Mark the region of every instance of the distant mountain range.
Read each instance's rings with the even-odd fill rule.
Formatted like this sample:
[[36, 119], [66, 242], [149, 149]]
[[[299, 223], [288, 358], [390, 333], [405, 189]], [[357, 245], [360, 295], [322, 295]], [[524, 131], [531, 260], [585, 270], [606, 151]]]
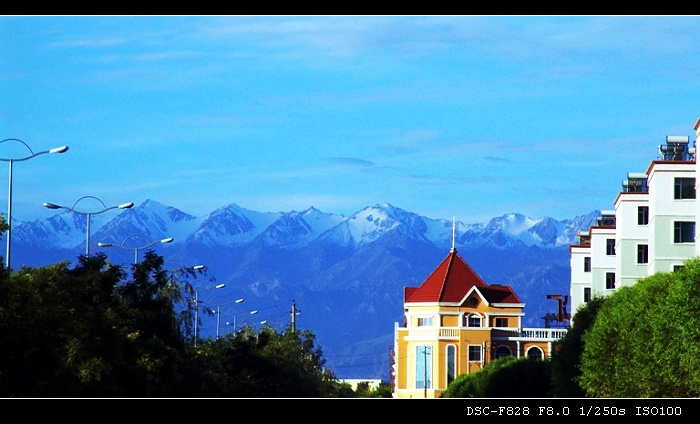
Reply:
[[[560, 221], [547, 217], [532, 218], [513, 213], [494, 218], [483, 224], [464, 224], [445, 219], [430, 219], [385, 203], [366, 207], [350, 216], [325, 213], [314, 208], [299, 212], [257, 212], [232, 204], [217, 209], [205, 216], [197, 217], [149, 199], [136, 207], [91, 216], [90, 253], [105, 252], [111, 262], [130, 268], [136, 252], [142, 259], [144, 250], [152, 250], [164, 257], [167, 269], [203, 264], [207, 267], [207, 276], [227, 286], [217, 291], [210, 280], [195, 282], [203, 307], [215, 311], [214, 315], [201, 313], [200, 335], [214, 337], [234, 330], [231, 324], [257, 326], [263, 321], [281, 330], [291, 322], [293, 302], [297, 328], [313, 331], [330, 369], [340, 378], [389, 378], [390, 359], [395, 323], [403, 322], [403, 291], [405, 286], [418, 287], [447, 255], [453, 245], [472, 268], [489, 284], [510, 285], [526, 305], [524, 327], [544, 327], [543, 315], [556, 311], [557, 304], [545, 296], [549, 294], [568, 295], [570, 282], [569, 245], [576, 242], [577, 230], [587, 230], [599, 216], [599, 211]], [[62, 261], [75, 262], [86, 249], [87, 216], [66, 210], [48, 211], [46, 219], [26, 222], [13, 221], [11, 267], [49, 265]], [[175, 241], [165, 244], [156, 243], [139, 251], [135, 249], [169, 237]], [[121, 247], [99, 247], [97, 242], [107, 242]]]

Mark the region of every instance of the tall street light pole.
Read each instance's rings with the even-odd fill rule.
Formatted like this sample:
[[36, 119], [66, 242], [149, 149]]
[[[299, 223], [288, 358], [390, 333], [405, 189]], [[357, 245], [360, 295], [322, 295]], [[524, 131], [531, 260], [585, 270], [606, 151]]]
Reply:
[[[180, 281], [176, 281], [175, 276], [179, 274], [187, 274], [187, 278], [194, 275], [197, 272], [204, 272], [205, 265], [186, 266], [182, 266], [179, 268], [173, 269], [170, 273], [170, 283], [172, 287], [177, 287], [178, 291], [184, 288], [185, 292], [189, 294], [194, 292], [195, 296], [195, 301], [198, 306], [198, 296], [192, 285], [188, 282], [183, 286]], [[190, 296], [187, 300], [188, 308], [187, 307], [188, 317], [191, 317], [192, 305], [192, 299]], [[166, 264], [171, 261], [175, 261], [179, 262], [179, 260], [171, 258], [165, 261]], [[187, 325], [186, 327], [187, 335], [189, 335], [189, 331], [191, 331]], [[195, 339], [197, 332], [195, 324]], [[196, 320], [198, 320], [197, 316]]]
[[[199, 307], [199, 300], [198, 296], [199, 290], [195, 290], [195, 315], [194, 338], [194, 346], [197, 346], [198, 333], [199, 319], [198, 315]], [[219, 285], [201, 290], [202, 291], [207, 291], [213, 289], [221, 289], [225, 287], [225, 284], [217, 284]]]
[[[87, 219], [86, 240], [86, 250], [85, 255], [89, 257], [90, 251], [90, 234], [91, 216], [93, 215], [100, 214], [109, 210], [116, 209], [126, 209], [131, 208], [134, 206], [133, 202], [126, 203], [114, 206], [108, 207], [98, 198], [94, 196], [83, 196], [74, 203], [72, 207], [63, 206], [46, 202], [42, 205], [49, 209], [65, 209], [77, 214], [86, 215]], [[91, 198], [96, 200], [103, 206], [102, 210], [91, 212], [78, 211], [75, 206], [82, 200], [87, 198]]]
[[[216, 337], [217, 341], [219, 339], [220, 329], [220, 324], [221, 312], [220, 308], [222, 305], [218, 305], [217, 306], [217, 312], [216, 310], [217, 316], [217, 322]], [[241, 298], [236, 300], [233, 303], [239, 304], [243, 302], [244, 300], [245, 299]], [[225, 304], [223, 305], [223, 306], [227, 305]]]
[[63, 153], [68, 150], [68, 146], [63, 146], [40, 152], [34, 153], [30, 147], [22, 140], [14, 138], [8, 138], [0, 141], [0, 144], [9, 141], [16, 141], [24, 145], [30, 153], [28, 156], [20, 158], [8, 158], [10, 159], [0, 158], [0, 161], [9, 162], [9, 174], [8, 193], [7, 240], [6, 255], [5, 260], [6, 264], [6, 268], [10, 269], [11, 261], [11, 240], [12, 218], [12, 201], [13, 163], [16, 162], [28, 160], [40, 155], [48, 153]]
[[118, 245], [116, 244], [105, 242], [99, 242], [98, 246], [103, 248], [112, 247], [117, 247], [122, 249], [134, 251], [134, 264], [138, 263], [138, 254], [139, 250], [145, 249], [157, 244], [162, 243], [170, 243], [175, 239], [171, 237], [153, 241], [139, 247], [131, 247], [125, 246], [126, 241], [135, 236], [145, 237], [144, 235], [138, 234], [133, 234], [126, 237], [122, 243]]

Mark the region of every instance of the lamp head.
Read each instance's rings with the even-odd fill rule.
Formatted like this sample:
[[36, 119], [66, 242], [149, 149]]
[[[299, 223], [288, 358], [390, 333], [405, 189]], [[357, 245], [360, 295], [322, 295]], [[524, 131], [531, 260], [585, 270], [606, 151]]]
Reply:
[[67, 151], [68, 150], [68, 146], [63, 146], [55, 148], [49, 150], [49, 153], [63, 153]]
[[44, 205], [43, 206], [50, 209], [60, 209], [61, 207], [61, 206], [51, 203], [46, 202], [42, 204]]
[[133, 202], [128, 202], [130, 203], [125, 203], [118, 206], [119, 209], [124, 209], [131, 208], [135, 205], [134, 204]]
[[163, 239], [159, 242], [164, 243], [170, 243], [175, 239], [171, 237]]
[[102, 242], [98, 242], [98, 246], [101, 247], [110, 247], [114, 245], [111, 243]]

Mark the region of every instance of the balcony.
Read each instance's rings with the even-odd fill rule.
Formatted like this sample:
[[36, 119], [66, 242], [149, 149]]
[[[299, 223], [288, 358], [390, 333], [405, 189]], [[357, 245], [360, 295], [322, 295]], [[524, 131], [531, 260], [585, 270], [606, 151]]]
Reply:
[[491, 332], [493, 340], [510, 341], [541, 341], [552, 342], [560, 339], [567, 333], [567, 328], [500, 328], [478, 327], [414, 327], [412, 328], [400, 328], [399, 331], [406, 334], [406, 340], [420, 341], [423, 340], [452, 340], [456, 341], [460, 339], [460, 333], [467, 331], [487, 331]]

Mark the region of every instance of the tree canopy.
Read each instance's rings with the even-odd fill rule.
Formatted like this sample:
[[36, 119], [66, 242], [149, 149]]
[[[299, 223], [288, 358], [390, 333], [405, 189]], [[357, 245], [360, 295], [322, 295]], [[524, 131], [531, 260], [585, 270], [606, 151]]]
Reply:
[[588, 397], [700, 397], [700, 280], [700, 258], [687, 259], [683, 267], [674, 272], [658, 273], [640, 280], [633, 286], [621, 287], [608, 297], [602, 305], [590, 330], [583, 337], [584, 348], [581, 358], [581, 369], [580, 384]]
[[499, 358], [486, 365], [482, 370], [472, 374], [463, 374], [459, 376], [451, 383], [442, 395], [446, 398], [549, 398], [550, 384], [550, 364], [548, 360], [531, 359], [527, 357], [519, 358], [509, 356]]
[[258, 332], [248, 327], [219, 339], [194, 343], [193, 328], [200, 324], [193, 322], [192, 308], [199, 307], [191, 298], [192, 292], [187, 273], [168, 274], [163, 268], [163, 258], [148, 250], [142, 262], [132, 265], [130, 272], [107, 262], [105, 254], [79, 257], [78, 265], [71, 269], [66, 262], [46, 267], [23, 267], [15, 272], [0, 267], [0, 397], [337, 397], [350, 395], [325, 368], [320, 347], [315, 346], [315, 336], [311, 331], [288, 328], [282, 332], [266, 326]]

